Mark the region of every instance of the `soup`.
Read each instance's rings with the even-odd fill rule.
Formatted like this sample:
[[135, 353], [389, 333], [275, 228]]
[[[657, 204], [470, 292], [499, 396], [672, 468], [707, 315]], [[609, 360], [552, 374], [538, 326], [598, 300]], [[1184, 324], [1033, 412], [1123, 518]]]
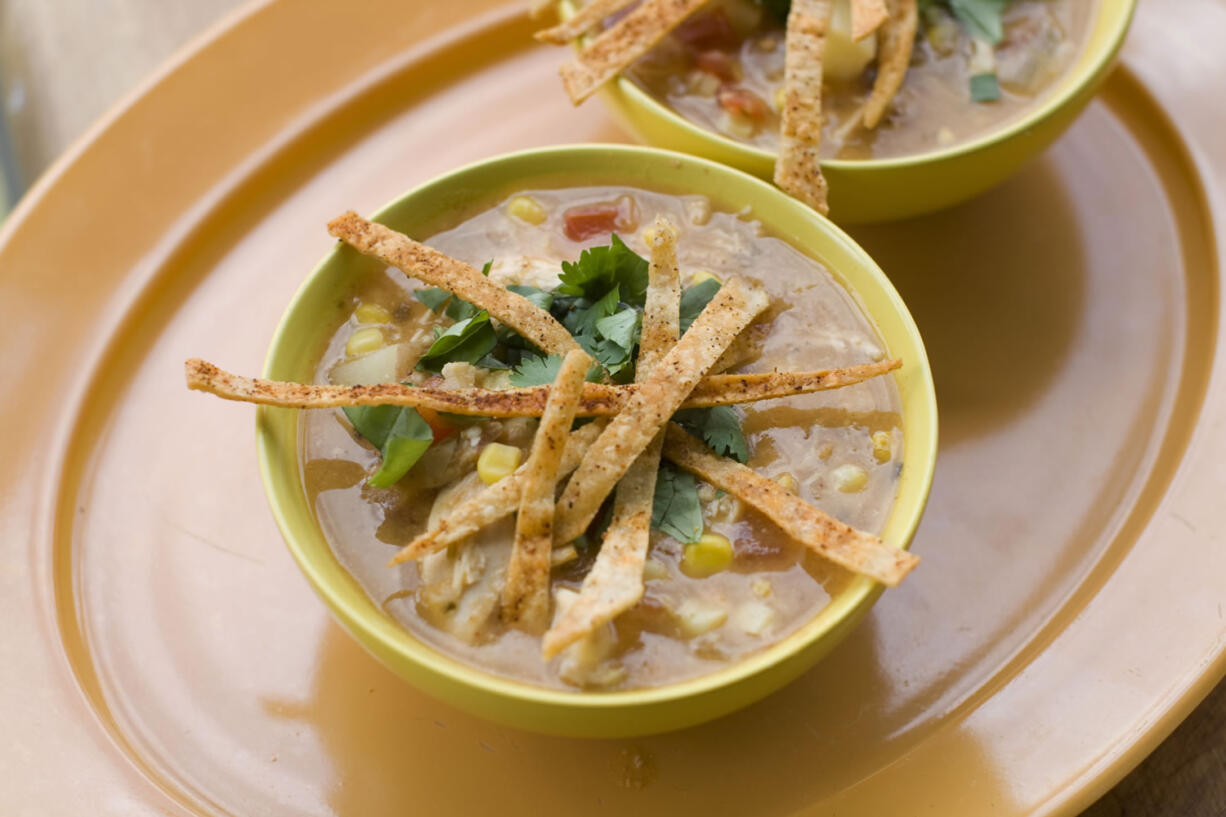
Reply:
[[[875, 159], [912, 155], [955, 145], [1007, 125], [1040, 103], [1073, 62], [1085, 40], [1096, 3], [1085, 0], [1010, 0], [1003, 10], [1001, 40], [994, 45], [970, 31], [941, 3], [922, 4], [911, 60], [902, 83], [879, 125], [865, 128], [860, 117], [876, 79], [877, 33], [853, 43], [847, 0], [837, 0], [825, 45], [821, 153], [828, 159]], [[643, 89], [693, 123], [744, 143], [772, 151], [778, 151], [783, 94], [785, 43], [783, 22], [755, 0], [716, 0], [679, 25], [670, 35], [628, 69], [628, 76]]]
[[[325, 536], [340, 561], [383, 609], [414, 634], [446, 654], [497, 675], [554, 688], [615, 690], [655, 686], [715, 672], [787, 636], [816, 615], [853, 575], [816, 556], [735, 497], [661, 467], [659, 480], [675, 480], [677, 495], [692, 489], [701, 515], [697, 529], [680, 536], [666, 509], [651, 531], [643, 597], [636, 605], [549, 661], [542, 657], [540, 634], [505, 625], [498, 614], [498, 595], [512, 548], [514, 520], [509, 517], [443, 550], [390, 569], [386, 564], [397, 551], [517, 465], [532, 447], [537, 420], [525, 417], [486, 419], [425, 415], [434, 429], [434, 442], [402, 478], [387, 487], [372, 488], [368, 476], [380, 468], [380, 456], [339, 409], [303, 413], [301, 450], [304, 483]], [[823, 267], [742, 214], [717, 211], [703, 196], [670, 196], [628, 187], [526, 191], [427, 240], [431, 247], [487, 271], [489, 281], [527, 293], [555, 292], [563, 262], [575, 262], [586, 248], [610, 246], [615, 232], [631, 251], [646, 253], [644, 234], [661, 214], [677, 225], [683, 300], [735, 275], [759, 282], [772, 304], [737, 340], [717, 365], [728, 371], [758, 372], [812, 370], [880, 361], [885, 355], [879, 336], [855, 300]], [[903, 449], [897, 389], [891, 377], [877, 377], [849, 387], [739, 406], [722, 415], [743, 436], [747, 465], [842, 521], [868, 532], [881, 532], [895, 498]], [[316, 382], [348, 384], [393, 381], [457, 388], [506, 388], [531, 365], [530, 355], [502, 345], [473, 362], [430, 363], [440, 332], [464, 316], [394, 268], [354, 281], [350, 296], [340, 304], [316, 370]], [[572, 545], [555, 549], [551, 583], [555, 608], [573, 600], [600, 550], [598, 524]], [[627, 382], [628, 370], [597, 354], [614, 381]], [[496, 356], [518, 360], [518, 369], [503, 369]]]

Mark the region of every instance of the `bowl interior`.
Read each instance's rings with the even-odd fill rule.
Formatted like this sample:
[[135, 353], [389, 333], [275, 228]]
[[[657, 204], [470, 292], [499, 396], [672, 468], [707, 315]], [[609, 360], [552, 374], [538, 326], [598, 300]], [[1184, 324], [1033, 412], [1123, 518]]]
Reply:
[[[858, 169], [900, 167], [940, 161], [987, 148], [1028, 130], [1037, 122], [1076, 98], [1082, 90], [1097, 83], [1109, 67], [1123, 40], [1135, 9], [1136, 0], [1100, 0], [1086, 42], [1074, 64], [1045, 94], [1044, 98], [1024, 115], [976, 138], [926, 152], [893, 158], [860, 160], [822, 159], [822, 166], [852, 172]], [[680, 131], [697, 154], [726, 157], [740, 167], [767, 168], [772, 166], [776, 156], [774, 152], [740, 142], [691, 122], [624, 76], [616, 78], [616, 91], [628, 104], [647, 109], [655, 120], [664, 120]], [[561, 9], [565, 16], [573, 15], [575, 6], [572, 0], [562, 0]]]
[[[894, 374], [901, 396], [905, 447], [897, 499], [882, 535], [886, 541], [906, 547], [918, 523], [930, 488], [936, 453], [936, 405], [930, 369], [918, 331], [897, 293], [874, 262], [840, 229], [756, 178], [701, 159], [648, 148], [604, 144], [540, 149], [496, 158], [465, 167], [417, 188], [382, 209], [374, 218], [416, 238], [427, 237], [488, 208], [520, 189], [609, 184], [636, 187], [667, 193], [706, 194], [718, 208], [737, 210], [745, 206], [775, 234], [823, 262], [836, 278], [853, 293], [875, 324], [891, 356], [903, 357], [904, 367]], [[816, 642], [875, 599], [881, 587], [863, 576], [853, 581], [815, 617], [789, 637], [724, 670], [694, 679], [649, 689], [599, 693], [555, 690], [502, 678], [468, 666], [422, 642], [381, 610], [336, 559], [316, 520], [301, 478], [299, 411], [261, 407], [257, 420], [257, 440], [262, 476], [276, 521], [301, 569], [344, 626], [374, 653], [403, 674], [434, 673], [446, 681], [521, 700], [575, 707], [615, 707], [674, 699], [710, 691], [754, 674]], [[266, 378], [311, 383], [323, 342], [320, 317], [334, 313], [336, 301], [353, 277], [382, 267], [345, 246], [337, 246], [309, 276], [292, 301], [275, 334], [265, 363]]]

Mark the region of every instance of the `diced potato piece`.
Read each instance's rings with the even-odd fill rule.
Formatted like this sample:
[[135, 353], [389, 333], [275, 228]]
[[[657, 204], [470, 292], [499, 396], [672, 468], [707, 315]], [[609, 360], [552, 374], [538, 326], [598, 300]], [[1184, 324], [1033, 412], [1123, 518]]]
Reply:
[[385, 346], [386, 342], [382, 330], [376, 327], [366, 327], [354, 331], [347, 340], [345, 349], [348, 356], [355, 357], [369, 353]]
[[725, 494], [706, 504], [703, 510], [705, 518], [713, 522], [730, 523], [738, 521], [743, 513], [742, 503], [736, 497]]
[[682, 602], [675, 613], [681, 630], [686, 637], [696, 637], [721, 627], [727, 620], [728, 614], [725, 609], [711, 602], [699, 599], [689, 598]]
[[686, 545], [680, 564], [683, 573], [692, 578], [705, 578], [725, 570], [731, 565], [734, 555], [733, 545], [726, 537], [717, 533], [704, 533], [698, 541]]
[[884, 463], [890, 460], [892, 456], [892, 442], [890, 433], [881, 429], [872, 434], [871, 438], [874, 457], [879, 463]]
[[364, 324], [382, 324], [389, 323], [392, 318], [391, 313], [384, 307], [378, 304], [370, 303], [362, 303], [356, 309], [354, 315], [358, 322]]
[[330, 371], [329, 380], [336, 385], [352, 386], [396, 382], [400, 377], [400, 373], [407, 367], [406, 362], [409, 350], [408, 344], [393, 344], [337, 365]]
[[481, 452], [477, 461], [477, 472], [481, 480], [487, 485], [491, 485], [513, 472], [521, 464], [523, 456], [521, 449], [500, 443], [488, 443]]
[[841, 81], [849, 81], [860, 77], [876, 56], [877, 36], [875, 32], [856, 43], [852, 37], [850, 0], [835, 0], [830, 23], [826, 36], [825, 49], [822, 66], [825, 76], [831, 79]]
[[749, 635], [759, 637], [771, 630], [776, 620], [776, 614], [774, 609], [764, 602], [753, 600], [744, 603], [737, 607], [732, 616], [732, 625]]
[[719, 126], [722, 131], [730, 135], [743, 139], [751, 139], [757, 131], [757, 124], [747, 116], [726, 111], [720, 116]]
[[513, 198], [508, 202], [507, 211], [509, 215], [530, 224], [540, 225], [547, 219], [547, 212], [533, 197], [520, 195]]
[[853, 464], [846, 464], [836, 467], [831, 474], [832, 481], [837, 490], [844, 493], [857, 493], [864, 490], [867, 485], [868, 479], [867, 471], [860, 466]]

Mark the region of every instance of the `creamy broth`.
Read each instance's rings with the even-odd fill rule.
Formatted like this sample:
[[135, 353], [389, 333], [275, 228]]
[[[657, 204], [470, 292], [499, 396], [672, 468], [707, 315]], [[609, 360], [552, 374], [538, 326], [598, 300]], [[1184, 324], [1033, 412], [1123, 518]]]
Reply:
[[[472, 539], [418, 562], [387, 569], [387, 560], [459, 496], [481, 486], [472, 471], [479, 450], [494, 441], [529, 449], [536, 420], [521, 419], [466, 422], [456, 435], [433, 447], [393, 489], [372, 490], [364, 479], [378, 465], [378, 453], [355, 434], [339, 409], [303, 413], [303, 474], [321, 526], [337, 556], [375, 602], [416, 636], [462, 661], [499, 675], [552, 687], [618, 689], [654, 686], [714, 672], [786, 636], [816, 615], [850, 576], [813, 555], [732, 498], [700, 484], [706, 530], [728, 537], [735, 551], [730, 569], [697, 579], [682, 572], [683, 545], [653, 529], [644, 599], [588, 643], [585, 657], [572, 648], [547, 664], [540, 656], [540, 637], [494, 624], [482, 612], [509, 552], [514, 520], [490, 527]], [[492, 259], [491, 280], [549, 288], [556, 284], [560, 260], [574, 260], [585, 246], [609, 244], [607, 231], [578, 242], [567, 236], [564, 212], [608, 202], [618, 206], [618, 233], [633, 250], [647, 257], [641, 229], [662, 212], [680, 226], [678, 250], [683, 284], [703, 274], [738, 275], [760, 282], [772, 297], [772, 308], [745, 332], [756, 338], [736, 371], [809, 370], [871, 362], [885, 354], [875, 330], [850, 294], [819, 264], [763, 230], [749, 215], [713, 211], [707, 200], [630, 189], [576, 188], [525, 192], [547, 215], [539, 225], [512, 216], [504, 203], [428, 240], [429, 245], [478, 267]], [[751, 453], [749, 465], [760, 473], [794, 483], [799, 494], [830, 514], [865, 531], [880, 532], [895, 498], [903, 446], [897, 389], [891, 377], [880, 377], [852, 387], [738, 407]], [[410, 367], [432, 339], [430, 328], [441, 320], [410, 294], [418, 285], [394, 269], [355, 282], [317, 367], [317, 382], [328, 382], [349, 359], [345, 347], [355, 332], [377, 326], [389, 344], [404, 344], [396, 378], [420, 382], [425, 376]], [[552, 572], [554, 593], [578, 589], [596, 554], [594, 546]], [[449, 385], [500, 387], [507, 375], [469, 368], [446, 372]]]
[[[904, 82], [880, 126], [872, 130], [856, 126], [856, 116], [871, 91], [875, 69], [872, 65], [860, 71], [856, 56], [837, 58], [829, 41], [822, 104], [824, 122], [821, 155], [841, 159], [866, 159], [904, 156], [951, 146], [1008, 125], [1042, 101], [1059, 77], [1070, 68], [1086, 37], [1096, 4], [1091, 0], [1011, 0], [1004, 11], [1004, 38], [992, 55], [977, 47], [968, 33], [943, 9], [934, 5], [921, 13], [912, 60]], [[713, 0], [627, 71], [632, 80], [687, 119], [731, 138], [772, 151], [778, 149], [780, 97], [784, 74], [784, 26], [752, 0]], [[982, 71], [985, 58], [998, 75], [1001, 95], [997, 101], [975, 103], [970, 96], [970, 75]], [[874, 50], [873, 37], [863, 47]]]

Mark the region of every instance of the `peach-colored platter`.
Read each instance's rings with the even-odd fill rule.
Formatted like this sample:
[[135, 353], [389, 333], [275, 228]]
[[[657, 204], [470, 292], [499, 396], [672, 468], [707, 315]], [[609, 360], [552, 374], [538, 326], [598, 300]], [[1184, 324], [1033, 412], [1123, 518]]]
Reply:
[[1, 814], [258, 815], [525, 814], [985, 815], [1077, 814], [1149, 752], [1226, 672], [1226, 393], [1219, 244], [1226, 233], [1226, 108], [1226, 3], [1214, 0], [1143, 1], [1120, 66], [1075, 128], [1013, 181], [969, 204], [922, 220], [854, 230], [907, 299], [928, 344], [942, 411], [942, 452], [930, 506], [913, 547], [925, 561], [825, 662], [768, 700], [705, 727], [633, 741], [575, 741], [511, 731], [443, 707], [395, 679], [336, 627], [293, 564], [273, 525], [257, 475], [252, 410], [186, 392], [180, 362], [196, 354], [238, 371], [256, 372], [285, 303], [330, 242], [323, 223], [346, 207], [369, 212], [416, 183], [473, 159], [535, 144], [624, 139], [595, 104], [571, 110], [554, 77], [561, 54], [533, 47], [522, 11], [490, 2], [285, 2], [257, 3], [214, 30], [99, 125], [29, 194], [0, 237], [0, 617]]

